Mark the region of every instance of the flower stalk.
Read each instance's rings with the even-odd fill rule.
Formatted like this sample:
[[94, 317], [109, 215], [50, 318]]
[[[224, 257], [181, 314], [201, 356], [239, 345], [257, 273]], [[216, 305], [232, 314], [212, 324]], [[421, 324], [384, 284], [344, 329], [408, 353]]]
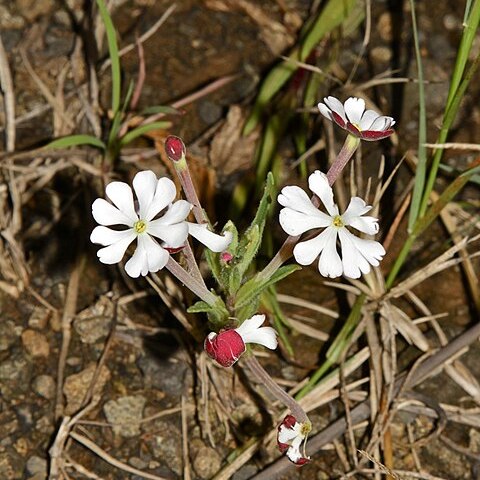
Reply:
[[169, 158], [172, 162], [179, 179], [187, 200], [193, 205], [192, 210], [196, 220], [200, 224], [206, 223], [209, 224], [209, 221], [204, 211], [201, 206], [197, 193], [192, 180], [186, 157], [186, 149], [184, 143], [179, 137], [174, 136], [170, 136], [166, 138], [165, 146], [165, 150]]
[[297, 401], [278, 385], [264, 369], [253, 354], [246, 356], [244, 362], [261, 383], [271, 392], [273, 396], [282, 402], [291, 412], [294, 417], [301, 423], [310, 423], [309, 419], [306, 413]]
[[185, 270], [170, 256], [166, 265], [167, 270], [174, 276], [184, 285], [196, 295], [209, 305], [214, 306], [217, 302], [218, 298], [203, 285]]
[[329, 182], [329, 185], [332, 186], [339, 176], [357, 149], [360, 144], [360, 138], [357, 137], [351, 134], [349, 134], [346, 138], [343, 146], [327, 173], [327, 177]]

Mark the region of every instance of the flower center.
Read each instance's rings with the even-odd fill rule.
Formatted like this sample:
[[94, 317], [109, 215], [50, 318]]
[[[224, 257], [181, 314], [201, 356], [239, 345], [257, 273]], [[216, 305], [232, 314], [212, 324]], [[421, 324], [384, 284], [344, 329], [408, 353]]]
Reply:
[[341, 216], [340, 215], [336, 215], [333, 219], [332, 223], [334, 227], [340, 228], [344, 227], [344, 224]]
[[311, 424], [308, 422], [301, 424], [300, 432], [302, 436], [306, 437], [310, 432], [312, 428]]
[[138, 220], [134, 225], [133, 227], [134, 231], [138, 234], [144, 233], [147, 227], [147, 222], [143, 220]]

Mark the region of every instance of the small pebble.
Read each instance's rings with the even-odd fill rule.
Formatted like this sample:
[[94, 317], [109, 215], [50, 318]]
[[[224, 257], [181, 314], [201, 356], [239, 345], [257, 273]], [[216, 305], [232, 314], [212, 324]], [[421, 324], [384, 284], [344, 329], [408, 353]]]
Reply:
[[54, 398], [55, 394], [55, 381], [52, 376], [46, 375], [40, 375], [34, 379], [32, 387], [35, 392], [40, 396], [46, 399], [50, 400]]
[[140, 422], [143, 417], [143, 411], [146, 401], [145, 397], [138, 395], [134, 396], [125, 396], [115, 400], [111, 400], [106, 403], [103, 408], [107, 421], [113, 425], [113, 431], [117, 434], [127, 438], [136, 436], [140, 434]]
[[48, 357], [50, 352], [49, 344], [45, 336], [41, 333], [34, 330], [28, 329], [23, 332], [21, 337], [24, 346], [26, 350], [31, 356], [36, 357]]

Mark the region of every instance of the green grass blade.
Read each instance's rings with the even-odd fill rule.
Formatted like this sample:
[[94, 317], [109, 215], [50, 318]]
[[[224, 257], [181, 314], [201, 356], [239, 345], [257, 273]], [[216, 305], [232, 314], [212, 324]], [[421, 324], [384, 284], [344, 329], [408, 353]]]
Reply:
[[460, 175], [445, 189], [435, 203], [431, 206], [427, 212], [417, 223], [413, 232], [413, 235], [417, 237], [435, 220], [443, 209], [463, 188], [472, 177], [480, 172], [480, 159], [478, 159], [475, 166]]
[[[357, 0], [329, 0], [302, 41], [301, 45], [297, 46], [289, 56], [289, 60], [305, 61], [313, 49], [320, 41], [323, 37], [337, 27], [345, 20], [355, 4]], [[283, 86], [295, 72], [298, 69], [294, 62], [286, 60], [281, 63], [272, 69], [265, 79], [261, 87], [252, 111], [244, 127], [244, 135], [248, 135], [257, 125], [265, 107], [274, 96]]]
[[166, 129], [170, 128], [172, 124], [168, 121], [162, 121], [158, 122], [155, 122], [135, 128], [135, 129], [130, 131], [121, 138], [120, 143], [121, 148], [126, 145], [135, 139], [153, 130]]
[[[478, 67], [479, 61], [479, 55], [464, 76], [467, 61], [470, 53], [475, 35], [480, 23], [480, 0], [476, 0], [470, 11], [460, 44], [449, 90], [442, 127], [438, 138], [437, 143], [445, 143], [451, 126], [456, 116], [462, 98], [466, 90]], [[419, 216], [423, 216], [427, 208], [430, 195], [433, 189], [436, 178], [443, 153], [443, 149], [440, 149], [435, 152], [429, 174], [422, 200], [419, 212]]]
[[301, 398], [314, 388], [314, 387], [331, 367], [340, 360], [341, 357], [349, 346], [352, 335], [361, 318], [361, 311], [366, 298], [364, 294], [361, 294], [356, 300], [344, 325], [328, 350], [326, 356], [326, 360], [321, 366], [310, 378], [307, 384], [300, 391], [296, 397], [297, 400]]
[[104, 1], [105, 0], [96, 0], [99, 10], [100, 15], [105, 26], [110, 59], [111, 63], [112, 83], [112, 104], [111, 106], [114, 118], [120, 107], [121, 81], [120, 60], [116, 36], [116, 31], [109, 13]]
[[89, 135], [80, 134], [78, 135], [72, 135], [64, 137], [54, 140], [46, 145], [44, 148], [66, 148], [75, 146], [88, 145], [96, 147], [100, 149], [105, 150], [106, 148], [105, 144], [101, 140], [96, 137]]
[[415, 10], [415, 4], [414, 0], [410, 0], [411, 11], [414, 39], [418, 78], [419, 112], [418, 150], [418, 162], [415, 175], [415, 180], [410, 208], [408, 223], [408, 231], [411, 232], [418, 217], [422, 198], [425, 184], [427, 162], [426, 135], [427, 127], [425, 101], [425, 93], [423, 67], [420, 50]]

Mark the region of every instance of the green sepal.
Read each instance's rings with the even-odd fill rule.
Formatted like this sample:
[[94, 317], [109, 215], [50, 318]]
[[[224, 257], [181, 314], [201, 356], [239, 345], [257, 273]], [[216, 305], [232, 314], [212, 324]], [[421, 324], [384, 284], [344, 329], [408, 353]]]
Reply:
[[301, 266], [294, 264], [280, 267], [270, 278], [263, 280], [258, 280], [257, 275], [245, 283], [238, 292], [235, 304], [235, 309], [240, 309], [257, 297], [267, 288], [296, 271], [301, 269]]
[[187, 310], [188, 313], [206, 313], [208, 317], [210, 323], [216, 328], [221, 328], [225, 326], [228, 321], [229, 313], [223, 301], [220, 297], [217, 297], [217, 302], [213, 305], [208, 304], [204, 301], [199, 301], [189, 307]]
[[[227, 273], [231, 270], [230, 264], [222, 262], [220, 258], [220, 254], [213, 252], [209, 249], [205, 249], [205, 256], [211, 272], [215, 280], [224, 291], [228, 291], [229, 277]], [[232, 255], [235, 258], [238, 245], [238, 230], [232, 221], [228, 221], [223, 228], [222, 233], [228, 232], [232, 233], [232, 240], [226, 251]]]

